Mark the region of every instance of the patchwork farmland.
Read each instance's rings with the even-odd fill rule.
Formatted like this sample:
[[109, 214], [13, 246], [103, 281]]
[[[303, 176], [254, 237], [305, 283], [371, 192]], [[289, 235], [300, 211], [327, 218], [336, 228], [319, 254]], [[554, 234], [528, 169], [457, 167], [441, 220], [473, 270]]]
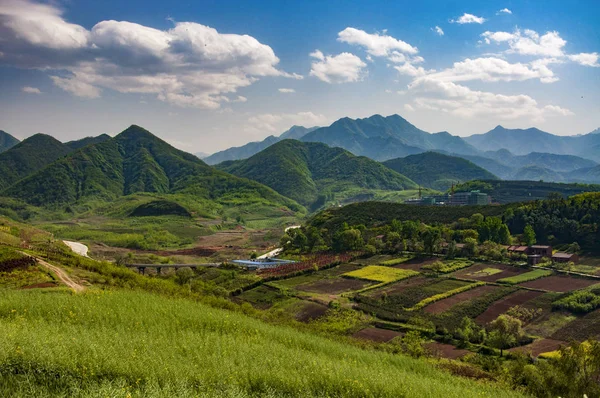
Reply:
[[[302, 322], [319, 322], [319, 318], [328, 316], [327, 308], [339, 306], [354, 310], [365, 317], [357, 325], [351, 337], [375, 344], [395, 342], [412, 330], [426, 332], [431, 339], [426, 348], [430, 354], [448, 358], [459, 358], [471, 352], [449, 337], [469, 318], [482, 328], [486, 328], [501, 315], [521, 316], [525, 334], [511, 352], [528, 352], [536, 356], [555, 350], [562, 344], [573, 339], [581, 341], [591, 336], [600, 336], [600, 309], [586, 314], [575, 314], [569, 311], [557, 309], [557, 302], [566, 295], [584, 289], [592, 289], [600, 280], [590, 277], [565, 275], [546, 269], [534, 269], [507, 264], [448, 260], [432, 257], [389, 256], [385, 255], [358, 258], [354, 255], [343, 257], [320, 257], [317, 267], [304, 265], [314, 261], [313, 257], [294, 268], [294, 272], [288, 272], [289, 265], [280, 270], [276, 268], [261, 274], [264, 279], [276, 279], [241, 294], [236, 299], [248, 302], [257, 307], [277, 306], [295, 312], [296, 319]], [[469, 349], [478, 350], [476, 343]]]

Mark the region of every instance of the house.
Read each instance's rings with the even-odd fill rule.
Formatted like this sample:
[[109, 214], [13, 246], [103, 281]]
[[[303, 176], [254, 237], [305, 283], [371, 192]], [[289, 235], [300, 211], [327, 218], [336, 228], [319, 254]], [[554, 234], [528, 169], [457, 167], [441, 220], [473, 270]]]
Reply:
[[547, 245], [533, 245], [529, 247], [529, 252], [527, 253], [534, 255], [542, 255], [540, 256], [551, 258], [552, 256], [552, 247]]
[[508, 247], [507, 250], [509, 252], [521, 254], [528, 254], [529, 252], [529, 248], [526, 246], [518, 246], [514, 245]]
[[579, 261], [579, 257], [577, 254], [571, 253], [557, 252], [552, 255], [552, 261], [555, 262], [562, 263], [566, 263], [571, 262], [576, 263]]

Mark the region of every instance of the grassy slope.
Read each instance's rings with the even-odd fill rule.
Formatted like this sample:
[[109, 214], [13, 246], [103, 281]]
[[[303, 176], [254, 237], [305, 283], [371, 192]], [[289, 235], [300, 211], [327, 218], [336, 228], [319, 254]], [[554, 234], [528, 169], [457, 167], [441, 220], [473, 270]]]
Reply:
[[194, 196], [198, 199], [230, 204], [249, 203], [261, 203], [272, 206], [286, 206], [295, 210], [303, 210], [296, 203], [257, 183], [236, 177], [210, 167], [193, 155], [177, 150], [140, 127], [132, 126], [114, 138], [94, 145], [87, 146], [56, 162], [3, 191], [4, 195], [24, 200], [33, 205], [61, 205], [93, 200], [106, 201], [137, 192], [170, 193], [183, 193]]
[[50, 136], [42, 134], [37, 134], [28, 138], [6, 151], [0, 154], [0, 190], [6, 188], [17, 181], [39, 170], [70, 152], [70, 148], [54, 138]]
[[206, 396], [280, 396], [475, 397], [517, 397], [517, 393], [450, 376], [425, 361], [377, 352], [363, 350], [285, 327], [272, 326], [240, 314], [212, 308], [183, 299], [168, 299], [142, 292], [106, 291], [77, 295], [36, 291], [0, 291], [0, 333], [4, 336], [0, 343], [0, 392], [13, 396], [51, 395], [88, 396], [187, 396], [199, 394]]
[[448, 190], [453, 183], [462, 182], [478, 179], [498, 179], [493, 174], [469, 161], [459, 157], [450, 156], [434, 152], [427, 152], [425, 153], [389, 160], [383, 163], [386, 166], [399, 173], [404, 175], [423, 186], [438, 190]]
[[332, 148], [320, 143], [304, 143], [293, 140], [284, 140], [243, 161], [229, 162], [221, 165], [222, 169], [236, 175], [255, 180], [269, 186], [285, 196], [292, 198], [305, 205], [309, 205], [314, 202], [319, 194], [335, 193], [343, 198], [347, 192], [358, 189], [368, 189], [397, 191], [416, 187], [416, 184], [405, 177], [384, 167], [380, 164], [365, 157], [358, 157], [340, 148]]

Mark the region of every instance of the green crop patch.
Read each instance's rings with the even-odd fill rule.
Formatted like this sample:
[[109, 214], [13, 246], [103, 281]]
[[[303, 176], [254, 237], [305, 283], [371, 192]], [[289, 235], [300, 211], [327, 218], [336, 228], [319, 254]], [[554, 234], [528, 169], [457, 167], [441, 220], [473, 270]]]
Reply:
[[532, 271], [522, 274], [498, 280], [497, 282], [501, 283], [512, 284], [518, 284], [526, 282], [531, 281], [544, 277], [552, 275], [553, 271], [536, 269]]
[[400, 264], [405, 262], [409, 260], [411, 258], [405, 257], [400, 257], [402, 258], [397, 258], [385, 261], [383, 261], [379, 264], [386, 266], [392, 266]]
[[424, 266], [423, 269], [426, 269], [440, 273], [450, 273], [470, 266], [474, 263], [469, 260], [447, 260], [445, 261], [436, 261], [435, 263]]
[[393, 268], [382, 266], [371, 265], [360, 269], [343, 274], [343, 276], [351, 278], [360, 279], [385, 283], [390, 283], [411, 277], [419, 274], [417, 271]]
[[494, 275], [503, 272], [502, 270], [495, 268], [485, 268], [485, 269], [474, 272], [467, 274], [467, 276], [478, 278], [481, 277], [485, 277]]

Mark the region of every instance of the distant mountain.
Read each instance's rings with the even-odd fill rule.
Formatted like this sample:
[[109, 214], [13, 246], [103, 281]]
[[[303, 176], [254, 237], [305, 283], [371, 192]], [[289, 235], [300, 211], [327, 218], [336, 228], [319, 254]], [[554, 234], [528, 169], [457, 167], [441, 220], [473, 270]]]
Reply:
[[568, 172], [583, 168], [595, 167], [597, 163], [591, 160], [572, 155], [563, 155], [548, 153], [533, 152], [526, 155], [515, 156], [509, 151], [505, 149], [487, 152], [483, 155], [515, 168], [519, 168], [531, 166], [546, 168], [555, 172]]
[[5, 151], [11, 148], [19, 143], [19, 140], [4, 131], [0, 130], [0, 153]]
[[302, 137], [301, 140], [305, 142], [321, 142], [330, 146], [343, 148], [355, 154], [369, 157], [381, 161], [424, 152], [430, 150], [440, 149], [454, 152], [460, 154], [477, 154], [478, 151], [459, 137], [453, 136], [446, 132], [431, 134], [419, 129], [398, 115], [384, 117], [380, 115], [375, 115], [368, 118], [360, 119], [342, 118], [328, 127], [322, 127]]
[[323, 204], [327, 195], [333, 195], [338, 200], [366, 190], [378, 190], [397, 191], [417, 188], [416, 184], [404, 176], [366, 157], [359, 157], [341, 148], [332, 148], [322, 143], [304, 142], [293, 140], [284, 140], [271, 146], [246, 160], [226, 162], [216, 166], [221, 169], [238, 176], [255, 180], [272, 188], [281, 194], [313, 208]]
[[209, 207], [211, 202], [238, 204], [241, 199], [245, 203], [267, 204], [279, 208], [287, 207], [298, 210], [302, 208], [291, 200], [283, 197], [271, 189], [255, 182], [239, 178], [210, 167], [195, 156], [176, 149], [140, 127], [133, 125], [115, 137], [96, 144], [89, 145], [66, 156], [4, 190], [1, 194], [17, 198], [34, 205], [47, 206], [71, 204], [88, 200], [98, 201], [113, 200], [118, 197], [140, 192], [189, 194], [196, 201], [205, 201]]
[[102, 134], [95, 137], [87, 137], [77, 140], [69, 141], [64, 144], [72, 150], [76, 150], [84, 147], [88, 145], [100, 143], [110, 139], [111, 137], [106, 134]]
[[383, 162], [384, 165], [397, 172], [404, 175], [422, 186], [438, 190], [445, 191], [456, 183], [482, 179], [489, 180], [498, 178], [490, 172], [463, 158], [451, 156], [435, 152], [427, 152], [420, 154], [407, 156], [407, 157], [394, 159]]
[[41, 134], [37, 134], [28, 138], [6, 151], [0, 154], [0, 190], [6, 188], [17, 181], [39, 170], [58, 159], [68, 154], [71, 150], [64, 144], [49, 135]]
[[566, 180], [571, 181], [576, 181], [580, 182], [589, 183], [600, 184], [600, 164], [594, 167], [578, 169], [568, 173], [563, 174]]
[[533, 166], [527, 166], [517, 169], [513, 174], [512, 179], [515, 180], [538, 181], [559, 182], [563, 182], [564, 180], [563, 176], [559, 173], [548, 168], [544, 168], [539, 166], [531, 165]]
[[589, 134], [574, 136], [557, 136], [540, 130], [536, 128], [522, 129], [507, 129], [501, 126], [497, 126], [496, 128], [484, 134], [473, 135], [469, 137], [465, 137], [464, 140], [476, 148], [482, 151], [496, 151], [499, 149], [507, 149], [512, 153], [516, 155], [526, 155], [532, 152], [566, 155], [574, 155], [591, 160], [600, 161], [600, 134], [596, 134], [598, 130]]
[[456, 155], [470, 161], [480, 167], [486, 170], [502, 179], [509, 179], [512, 175], [514, 173], [514, 169], [500, 162], [490, 158], [482, 156], [462, 155]]
[[196, 152], [198, 153], [194, 153], [194, 155], [201, 159], [203, 159], [209, 156], [210, 156], [210, 154], [203, 152]]
[[213, 165], [224, 162], [224, 161], [245, 159], [284, 139], [299, 139], [305, 135], [318, 128], [318, 127], [307, 128], [300, 126], [294, 126], [277, 137], [272, 135], [259, 142], [251, 142], [240, 147], [233, 147], [206, 157], [202, 159], [208, 164]]

